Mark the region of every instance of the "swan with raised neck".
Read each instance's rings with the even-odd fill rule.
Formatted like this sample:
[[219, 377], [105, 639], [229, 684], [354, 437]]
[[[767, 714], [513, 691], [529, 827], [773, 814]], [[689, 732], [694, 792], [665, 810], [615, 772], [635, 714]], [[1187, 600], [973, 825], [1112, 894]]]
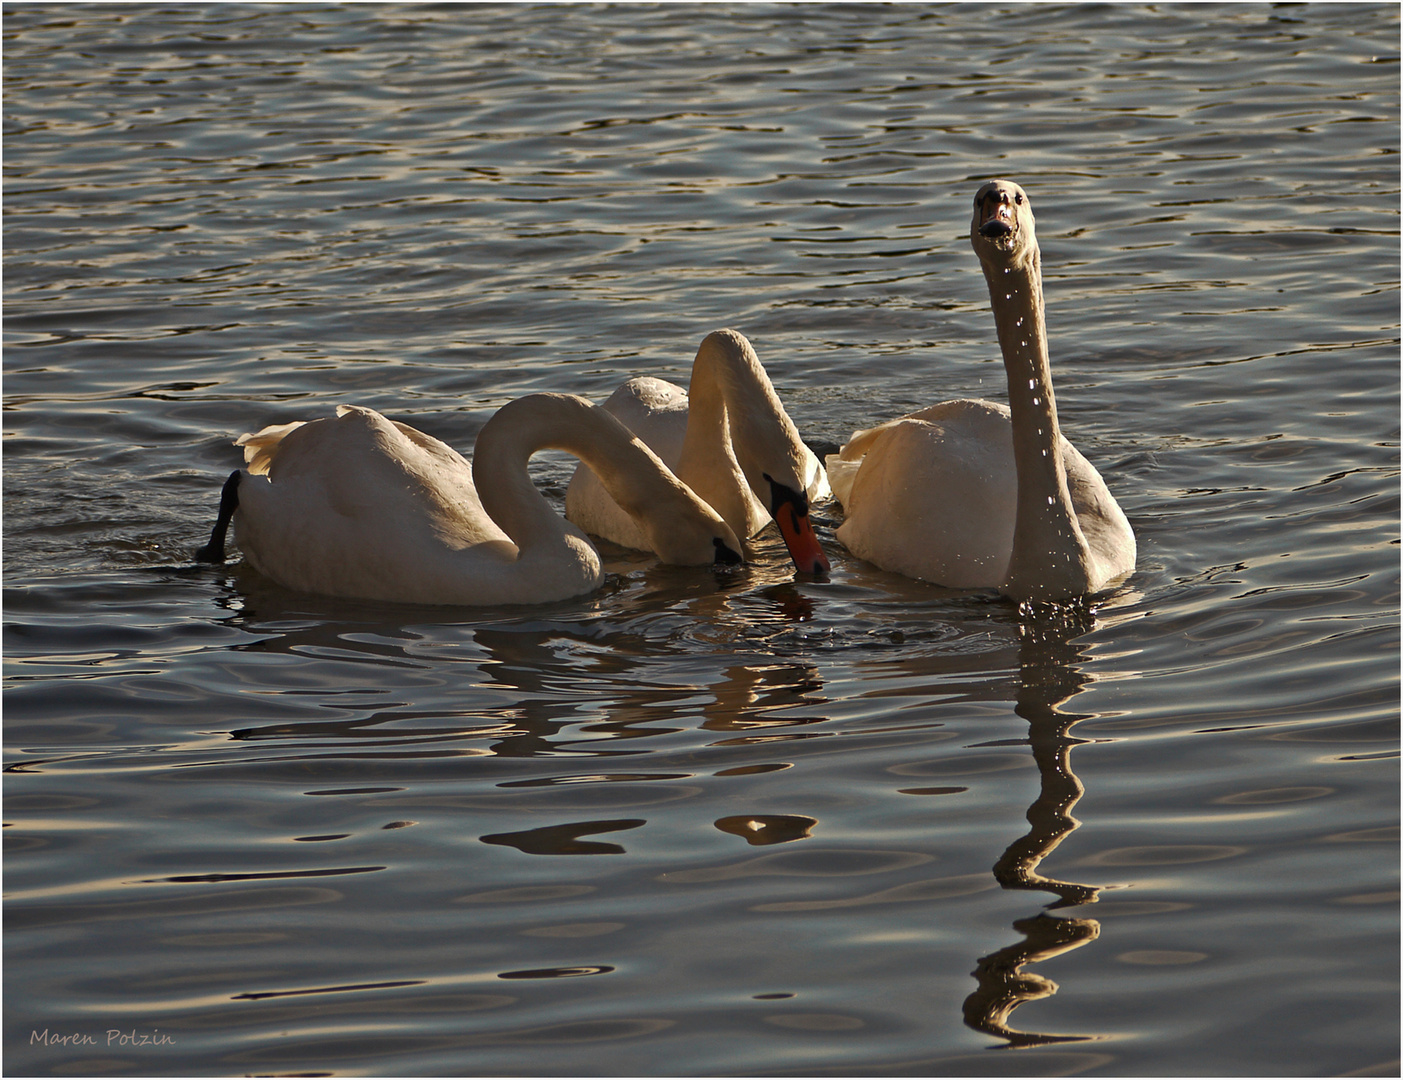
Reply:
[[837, 536], [850, 550], [884, 568], [954, 587], [994, 587], [1017, 600], [1055, 600], [1096, 592], [1133, 572], [1137, 546], [1128, 521], [1095, 468], [1063, 437], [1058, 419], [1047, 345], [1040, 256], [1030, 201], [1019, 185], [998, 179], [983, 185], [975, 196], [970, 238], [986, 278], [1008, 384], [1009, 406], [969, 399], [945, 402], [854, 436], [828, 463], [830, 479], [848, 515]]
[[248, 467], [227, 480], [211, 542], [196, 554], [201, 561], [223, 561], [225, 532], [232, 519], [243, 556], [257, 570], [287, 588], [342, 597], [427, 604], [486, 605], [549, 602], [588, 593], [603, 577], [598, 554], [582, 531], [555, 513], [531, 481], [526, 465], [536, 450], [560, 449], [587, 461], [621, 505], [637, 518], [662, 561], [687, 565], [740, 562], [740, 543], [732, 530], [614, 417], [578, 396], [536, 393], [503, 406], [479, 432], [472, 464], [441, 441], [364, 407], [340, 406], [335, 418], [275, 426], [240, 438]]

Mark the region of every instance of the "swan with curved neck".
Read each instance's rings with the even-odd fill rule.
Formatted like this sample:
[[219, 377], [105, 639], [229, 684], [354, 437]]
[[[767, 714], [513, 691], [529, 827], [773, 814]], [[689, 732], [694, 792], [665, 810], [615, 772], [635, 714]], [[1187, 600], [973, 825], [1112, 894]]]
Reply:
[[[799, 571], [818, 573], [830, 568], [808, 519], [810, 501], [831, 495], [823, 466], [802, 441], [748, 340], [734, 329], [709, 333], [696, 352], [689, 391], [650, 376], [630, 379], [603, 404], [631, 429], [745, 540], [753, 536], [774, 519]], [[567, 492], [566, 517], [589, 532], [627, 547], [647, 549], [641, 530], [613, 501], [586, 464], [578, 467]]]
[[952, 400], [855, 435], [828, 463], [830, 480], [847, 513], [837, 537], [855, 554], [883, 568], [953, 587], [993, 587], [1018, 600], [1053, 600], [1097, 592], [1134, 571], [1137, 544], [1127, 519], [1096, 469], [1062, 436], [1055, 404], [1046, 337], [1040, 256], [1029, 199], [1018, 184], [991, 180], [976, 193], [970, 238], [987, 282], [1008, 383], [1009, 406], [978, 400]]
[[581, 530], [557, 515], [531, 482], [526, 463], [538, 449], [560, 449], [587, 460], [616, 500], [637, 518], [650, 546], [664, 562], [693, 565], [741, 561], [740, 544], [732, 530], [614, 417], [577, 396], [537, 393], [509, 403], [492, 416], [477, 437], [472, 465], [443, 442], [364, 407], [340, 406], [336, 418], [275, 426], [240, 438], [248, 467], [228, 478], [211, 541], [195, 555], [200, 561], [223, 562], [226, 530], [232, 518], [244, 557], [257, 570], [287, 588], [342, 597], [427, 604], [488, 605], [549, 602], [588, 593], [602, 581], [600, 557]]

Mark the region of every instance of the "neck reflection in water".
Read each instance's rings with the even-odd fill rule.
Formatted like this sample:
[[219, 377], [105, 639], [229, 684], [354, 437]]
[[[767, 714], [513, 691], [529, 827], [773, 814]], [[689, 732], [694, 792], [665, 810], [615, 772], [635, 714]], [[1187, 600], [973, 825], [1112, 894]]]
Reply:
[[[1010, 890], [1044, 890], [1057, 895], [1049, 910], [1094, 903], [1099, 899], [1099, 887], [1049, 878], [1038, 871], [1039, 863], [1081, 824], [1070, 813], [1085, 791], [1070, 765], [1071, 750], [1086, 741], [1070, 735], [1072, 726], [1093, 714], [1076, 714], [1060, 708], [1091, 680], [1077, 666], [1085, 658], [1074, 641], [1097, 625], [1094, 612], [1080, 604], [1020, 604], [1019, 668], [1015, 712], [1029, 724], [1028, 742], [1040, 775], [1040, 792], [1026, 814], [1031, 829], [1009, 846], [992, 868], [1001, 887]], [[1058, 1035], [1019, 1031], [1007, 1023], [1012, 1012], [1024, 1003], [1052, 996], [1059, 988], [1053, 980], [1023, 971], [1024, 967], [1083, 946], [1099, 937], [1100, 925], [1095, 919], [1058, 917], [1042, 912], [1012, 923], [1023, 939], [979, 959], [973, 973], [979, 987], [963, 1003], [964, 1020], [973, 1029], [1004, 1039], [1012, 1048], [1095, 1039], [1095, 1035]]]

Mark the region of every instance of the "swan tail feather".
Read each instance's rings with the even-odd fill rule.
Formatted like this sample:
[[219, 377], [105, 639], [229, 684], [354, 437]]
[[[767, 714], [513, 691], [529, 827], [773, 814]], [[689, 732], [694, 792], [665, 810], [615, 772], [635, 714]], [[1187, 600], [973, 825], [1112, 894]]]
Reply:
[[848, 505], [853, 484], [862, 461], [848, 461], [843, 459], [840, 454], [830, 454], [825, 457], [825, 464], [827, 472], [827, 478], [832, 494], [845, 509]]
[[255, 433], [245, 433], [235, 440], [234, 445], [243, 448], [248, 473], [255, 475], [267, 475], [283, 439], [294, 430], [303, 426], [306, 422], [296, 421], [285, 424], [268, 426]]
[[895, 420], [869, 429], [856, 431], [838, 453], [825, 455], [824, 462], [827, 478], [832, 494], [846, 510], [849, 504], [853, 485], [865, 457], [880, 435], [902, 420]]

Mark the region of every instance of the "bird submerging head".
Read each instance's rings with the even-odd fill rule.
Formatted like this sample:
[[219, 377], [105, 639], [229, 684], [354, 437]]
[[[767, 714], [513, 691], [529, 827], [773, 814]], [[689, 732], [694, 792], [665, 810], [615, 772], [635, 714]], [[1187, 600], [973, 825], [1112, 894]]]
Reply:
[[335, 418], [274, 426], [240, 438], [248, 467], [228, 478], [210, 543], [196, 554], [202, 561], [223, 561], [226, 530], [232, 520], [239, 547], [252, 567], [287, 588], [341, 597], [427, 604], [478, 605], [541, 603], [577, 596], [597, 588], [602, 576], [599, 554], [581, 530], [556, 514], [531, 481], [526, 464], [538, 449], [561, 449], [585, 460], [664, 562], [687, 565], [742, 562], [741, 543], [729, 526], [611, 414], [574, 395], [533, 394], [504, 405], [478, 433], [472, 464], [442, 442], [366, 407], [340, 406]]
[[[810, 503], [831, 496], [823, 466], [801, 439], [749, 341], [737, 331], [726, 329], [708, 334], [696, 352], [688, 391], [652, 376], [635, 377], [622, 385], [602, 404], [655, 451], [676, 475], [719, 513], [744, 542], [774, 521], [799, 572], [821, 574], [831, 568], [809, 521]], [[605, 491], [587, 462], [578, 467], [567, 492], [566, 516], [587, 531], [627, 547], [648, 549], [640, 528]]]

